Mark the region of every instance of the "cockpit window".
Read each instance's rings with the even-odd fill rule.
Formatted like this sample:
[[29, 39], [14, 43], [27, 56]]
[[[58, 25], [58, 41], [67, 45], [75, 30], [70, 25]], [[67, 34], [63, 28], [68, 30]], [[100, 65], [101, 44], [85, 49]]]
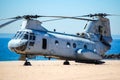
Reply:
[[24, 34], [23, 40], [24, 39], [28, 39], [28, 34]]
[[23, 34], [23, 32], [19, 32], [18, 39], [22, 38]]
[[35, 36], [34, 33], [30, 33], [25, 31], [19, 31], [15, 34], [14, 39], [26, 39], [29, 40], [27, 39], [31, 40], [35, 40]]
[[13, 38], [16, 39], [17, 39], [19, 35], [19, 31], [18, 31]]
[[34, 33], [30, 33], [30, 40], [35, 40], [35, 36]]

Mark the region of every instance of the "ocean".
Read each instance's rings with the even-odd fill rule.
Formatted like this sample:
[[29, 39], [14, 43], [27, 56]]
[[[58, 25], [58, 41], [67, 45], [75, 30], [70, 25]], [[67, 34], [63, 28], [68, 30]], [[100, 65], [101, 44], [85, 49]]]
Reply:
[[[0, 61], [12, 61], [19, 60], [20, 56], [20, 55], [10, 51], [8, 48], [8, 42], [10, 39], [11, 38], [7, 38], [3, 37], [5, 38], [0, 38]], [[120, 39], [113, 39], [113, 42], [111, 44], [112, 46], [110, 50], [105, 53], [107, 54], [119, 54], [120, 52]], [[33, 59], [36, 60], [47, 60], [49, 59], [42, 57], [44, 56], [37, 56]], [[54, 59], [53, 58], [53, 60], [54, 60]]]

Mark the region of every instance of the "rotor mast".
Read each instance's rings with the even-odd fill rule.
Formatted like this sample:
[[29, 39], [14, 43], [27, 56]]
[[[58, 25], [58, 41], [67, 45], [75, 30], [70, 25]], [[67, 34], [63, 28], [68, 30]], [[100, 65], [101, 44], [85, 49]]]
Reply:
[[22, 22], [22, 26], [21, 29], [28, 29], [40, 31], [47, 31], [47, 29], [46, 29], [42, 26], [40, 21], [32, 19], [26, 19]]

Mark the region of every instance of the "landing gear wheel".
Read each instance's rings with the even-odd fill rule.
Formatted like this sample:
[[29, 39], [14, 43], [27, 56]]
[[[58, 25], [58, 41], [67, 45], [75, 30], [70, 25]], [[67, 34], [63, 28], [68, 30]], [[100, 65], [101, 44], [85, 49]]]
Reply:
[[69, 61], [67, 60], [62, 64], [65, 65], [70, 65]]
[[51, 60], [51, 57], [48, 57], [48, 60]]
[[26, 54], [26, 59], [24, 65], [25, 66], [31, 66], [31, 64], [28, 60], [28, 58]]
[[30, 62], [26, 60], [24, 64], [24, 66], [31, 66], [31, 63]]

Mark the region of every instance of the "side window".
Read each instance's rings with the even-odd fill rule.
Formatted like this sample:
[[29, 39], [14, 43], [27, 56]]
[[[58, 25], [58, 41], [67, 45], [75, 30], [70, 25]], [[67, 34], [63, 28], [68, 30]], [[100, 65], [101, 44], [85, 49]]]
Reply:
[[84, 49], [87, 49], [87, 45], [84, 45]]
[[55, 41], [55, 45], [59, 45], [59, 43], [56, 39]]
[[71, 46], [69, 42], [67, 42], [67, 48], [71, 48], [69, 47]]
[[73, 43], [73, 48], [76, 48], [76, 43]]

